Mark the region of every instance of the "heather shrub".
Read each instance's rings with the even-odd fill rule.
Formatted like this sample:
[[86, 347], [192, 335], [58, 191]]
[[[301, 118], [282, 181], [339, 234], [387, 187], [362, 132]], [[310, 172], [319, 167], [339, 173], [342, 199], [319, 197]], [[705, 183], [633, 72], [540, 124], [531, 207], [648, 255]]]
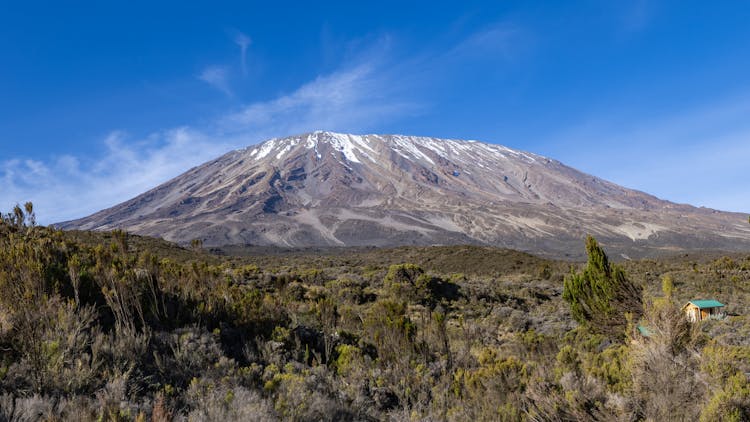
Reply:
[[275, 411], [272, 404], [259, 393], [240, 386], [231, 387], [223, 385], [219, 385], [196, 379], [191, 384], [185, 394], [191, 410], [187, 413], [186, 420], [191, 422], [234, 421], [255, 421], [264, 422], [276, 421], [281, 419]]
[[[25, 210], [9, 214], [0, 221], [0, 420], [155, 420], [555, 420], [748, 420], [750, 346], [750, 274], [747, 256], [648, 260], [611, 263], [595, 242], [587, 242], [591, 260], [585, 270], [563, 275], [568, 265], [515, 252], [476, 247], [401, 248], [393, 250], [338, 251], [327, 255], [295, 253], [284, 255], [219, 256], [125, 233], [65, 232], [32, 224]], [[690, 325], [679, 306], [694, 297], [713, 297], [727, 303], [727, 319]], [[646, 326], [651, 334], [645, 338], [634, 326]]]

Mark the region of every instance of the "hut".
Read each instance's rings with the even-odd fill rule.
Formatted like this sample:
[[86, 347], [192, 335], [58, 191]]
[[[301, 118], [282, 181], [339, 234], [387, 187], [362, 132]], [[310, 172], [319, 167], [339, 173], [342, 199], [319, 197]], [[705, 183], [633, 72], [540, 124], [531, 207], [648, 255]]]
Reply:
[[725, 315], [722, 309], [725, 305], [716, 300], [711, 299], [709, 300], [691, 300], [682, 308], [690, 322], [697, 322], [712, 318], [715, 319], [723, 318]]

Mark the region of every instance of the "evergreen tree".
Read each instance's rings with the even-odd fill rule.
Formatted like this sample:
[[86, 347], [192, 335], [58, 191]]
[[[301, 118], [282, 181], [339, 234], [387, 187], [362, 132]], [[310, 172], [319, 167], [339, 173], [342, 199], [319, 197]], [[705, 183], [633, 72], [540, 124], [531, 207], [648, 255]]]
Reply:
[[588, 262], [586, 268], [580, 273], [573, 271], [564, 279], [563, 299], [569, 303], [572, 315], [578, 322], [596, 333], [605, 335], [611, 339], [622, 340], [625, 334], [629, 313], [635, 321], [643, 314], [643, 308], [641, 295], [643, 290], [630, 281], [625, 273], [619, 266], [611, 264], [603, 250], [592, 236], [588, 236], [586, 240], [586, 248], [588, 256]]

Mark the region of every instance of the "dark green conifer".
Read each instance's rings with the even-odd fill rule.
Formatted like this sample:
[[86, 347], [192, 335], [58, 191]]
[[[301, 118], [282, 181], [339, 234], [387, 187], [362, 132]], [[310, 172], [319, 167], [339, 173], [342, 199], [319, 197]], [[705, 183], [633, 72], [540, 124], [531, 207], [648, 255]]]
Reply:
[[588, 256], [588, 262], [586, 268], [580, 273], [573, 271], [564, 279], [563, 299], [570, 305], [571, 313], [574, 319], [594, 332], [605, 335], [611, 338], [620, 340], [624, 337], [628, 313], [636, 320], [643, 314], [642, 295], [642, 288], [630, 281], [624, 271], [618, 266], [610, 263], [607, 256], [603, 250], [592, 236], [588, 236], [586, 240], [586, 248]]

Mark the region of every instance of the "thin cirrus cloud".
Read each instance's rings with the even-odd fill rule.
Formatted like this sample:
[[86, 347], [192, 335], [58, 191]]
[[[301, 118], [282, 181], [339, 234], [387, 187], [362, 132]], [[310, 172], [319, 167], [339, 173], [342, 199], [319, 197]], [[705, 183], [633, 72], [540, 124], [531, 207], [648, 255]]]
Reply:
[[[102, 141], [104, 149], [96, 156], [65, 155], [44, 161], [14, 159], [0, 162], [0, 202], [6, 209], [18, 202], [33, 201], [40, 223], [49, 224], [82, 217], [138, 195], [193, 167], [233, 149], [248, 146], [267, 138], [320, 129], [359, 131], [366, 130], [378, 122], [395, 118], [415, 109], [415, 105], [393, 100], [398, 86], [385, 69], [384, 55], [367, 53], [334, 72], [313, 79], [289, 93], [269, 100], [250, 103], [239, 111], [228, 113], [208, 127], [181, 127], [153, 133], [142, 139], [133, 138], [123, 131], [113, 131]], [[226, 75], [218, 67], [201, 75], [201, 79], [221, 90], [225, 89]]]
[[228, 145], [205, 137], [202, 133], [186, 128], [178, 128], [161, 133], [153, 134], [147, 139], [133, 141], [123, 132], [112, 132], [103, 140], [104, 150], [94, 158], [64, 155], [45, 162], [34, 160], [10, 160], [0, 163], [0, 181], [5, 187], [0, 193], [0, 202], [7, 205], [30, 200], [35, 204], [40, 223], [47, 224], [77, 218], [115, 204], [146, 190], [191, 166], [200, 164], [205, 158], [217, 155], [225, 151]]
[[236, 31], [233, 38], [234, 42], [240, 49], [240, 53], [241, 67], [243, 76], [247, 76], [247, 51], [252, 41], [250, 37], [243, 33], [238, 31]]
[[[435, 83], [448, 75], [435, 70], [469, 59], [471, 49], [504, 48], [510, 38], [504, 25], [473, 32], [455, 44], [447, 56], [444, 51], [424, 51], [407, 60], [398, 60], [392, 53], [392, 39], [386, 35], [376, 39], [334, 71], [315, 77], [291, 91], [273, 98], [253, 102], [223, 115], [207, 126], [197, 127], [186, 126], [153, 133], [142, 139], [133, 138], [124, 131], [114, 131], [103, 141], [104, 147], [98, 155], [67, 155], [44, 160], [11, 160], [0, 162], [0, 180], [5, 188], [0, 191], [0, 203], [6, 207], [28, 200], [35, 202], [39, 221], [48, 224], [82, 217], [142, 193], [189, 169], [232, 149], [248, 146], [268, 138], [321, 129], [360, 133], [376, 129], [384, 122], [391, 123], [405, 117], [423, 113], [429, 105], [414, 99], [413, 85]], [[199, 76], [200, 80], [231, 96], [229, 82], [230, 68], [222, 66], [208, 66]], [[245, 52], [250, 43], [249, 38], [237, 36], [233, 41]]]
[[[42, 160], [16, 159], [0, 161], [0, 209], [8, 210], [14, 203], [33, 201], [41, 224], [48, 224], [82, 217], [140, 194], [193, 167], [233, 149], [248, 146], [268, 138], [321, 129], [363, 133], [430, 110], [431, 105], [420, 99], [413, 86], [434, 87], [449, 80], [451, 66], [465, 65], [488, 55], [475, 52], [494, 51], [511, 61], [530, 34], [511, 26], [499, 25], [472, 32], [448, 49], [417, 52], [406, 60], [393, 56], [387, 36], [372, 42], [365, 52], [347, 61], [336, 70], [313, 78], [292, 90], [272, 98], [254, 101], [227, 112], [206, 126], [187, 126], [163, 130], [142, 138], [131, 137], [126, 131], [113, 131], [103, 141], [100, 153], [60, 156]], [[545, 150], [543, 143], [537, 142], [536, 152], [548, 154], [573, 166], [632, 188], [642, 189], [671, 200], [708, 205], [725, 209], [750, 211], [746, 198], [736, 196], [737, 181], [728, 179], [740, 173], [750, 158], [750, 125], [745, 122], [749, 103], [741, 98], [736, 101], [722, 101], [688, 115], [674, 114], [633, 127], [626, 122], [608, 121], [608, 115], [590, 116], [592, 124], [585, 123], [550, 140]], [[229, 67], [214, 66], [205, 68], [200, 79], [222, 91], [230, 92], [228, 83]], [[598, 152], [594, 147], [604, 138], [609, 145], [632, 145], [632, 149], [618, 151], [615, 146]], [[700, 191], [711, 193], [712, 198], [697, 196]], [[673, 187], [686, 185], [684, 195]], [[246, 44], [235, 38], [239, 48]], [[619, 158], [613, 166], [613, 152]], [[711, 137], [713, 143], [704, 142]]]
[[230, 88], [229, 81], [229, 69], [224, 66], [213, 65], [207, 67], [198, 75], [198, 79], [208, 84], [222, 92], [228, 96], [232, 96], [233, 94]]
[[268, 128], [277, 133], [296, 133], [323, 128], [347, 131], [362, 131], [372, 127], [386, 119], [401, 115], [418, 112], [421, 106], [413, 102], [395, 100], [387, 93], [396, 89], [389, 76], [383, 74], [381, 70], [369, 62], [318, 78], [302, 86], [292, 93], [264, 102], [258, 102], [250, 105], [238, 112], [230, 114], [221, 120], [220, 125], [228, 132], [247, 131], [263, 134], [267, 133]]
[[457, 44], [442, 56], [445, 58], [450, 57], [454, 60], [461, 59], [465, 59], [472, 56], [478, 56], [490, 54], [499, 55], [504, 59], [512, 58], [514, 54], [525, 40], [531, 36], [519, 27], [507, 22], [501, 22], [476, 31]]
[[[231, 72], [229, 66], [217, 65], [211, 65], [204, 68], [197, 76], [198, 79], [206, 83], [230, 97], [234, 97], [234, 93], [231, 88], [230, 80]], [[248, 49], [252, 42], [250, 37], [243, 33], [238, 31], [234, 31], [233, 36], [233, 41], [240, 49], [240, 65], [242, 76], [246, 77], [248, 73], [247, 55]]]

